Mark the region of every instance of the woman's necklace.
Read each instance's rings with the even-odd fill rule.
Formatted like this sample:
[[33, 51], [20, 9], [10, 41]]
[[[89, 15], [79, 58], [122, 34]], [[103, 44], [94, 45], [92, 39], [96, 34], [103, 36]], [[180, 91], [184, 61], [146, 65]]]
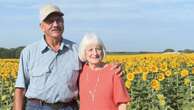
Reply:
[[[98, 85], [99, 85], [100, 79], [99, 73], [97, 73], [97, 79], [95, 85], [94, 83], [94, 87], [93, 91], [92, 88], [89, 88], [88, 91], [89, 96], [90, 96], [93, 103], [95, 102], [95, 100], [96, 96], [95, 98], [96, 94]], [[89, 85], [90, 82], [89, 81], [89, 72], [86, 77], [86, 79]]]

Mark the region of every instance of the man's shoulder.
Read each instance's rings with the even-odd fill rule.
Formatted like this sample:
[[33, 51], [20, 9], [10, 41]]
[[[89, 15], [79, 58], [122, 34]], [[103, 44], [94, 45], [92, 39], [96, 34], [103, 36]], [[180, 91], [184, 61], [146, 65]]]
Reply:
[[40, 39], [39, 41], [37, 41], [27, 45], [23, 50], [24, 51], [33, 51], [38, 49], [41, 43]]
[[74, 49], [77, 49], [78, 47], [78, 45], [74, 42], [70, 40], [66, 39], [65, 40], [64, 37], [62, 42], [65, 43], [63, 44]]
[[62, 41], [66, 44], [77, 45], [76, 43], [68, 39], [64, 39], [64, 37]]

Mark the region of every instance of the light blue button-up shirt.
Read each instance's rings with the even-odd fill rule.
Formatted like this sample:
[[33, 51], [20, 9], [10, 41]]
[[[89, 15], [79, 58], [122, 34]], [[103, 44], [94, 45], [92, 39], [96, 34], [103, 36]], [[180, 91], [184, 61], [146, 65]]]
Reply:
[[71, 100], [78, 95], [77, 81], [78, 81], [79, 70], [81, 69], [81, 64], [79, 60], [77, 46], [74, 42], [64, 39], [62, 41], [60, 49], [57, 53], [51, 50], [47, 45], [44, 39], [27, 46], [21, 53], [17, 80], [16, 81], [16, 86], [14, 87], [24, 88], [27, 90], [25, 96], [28, 98], [34, 98], [38, 99], [43, 100], [49, 103], [62, 102], [66, 102]]

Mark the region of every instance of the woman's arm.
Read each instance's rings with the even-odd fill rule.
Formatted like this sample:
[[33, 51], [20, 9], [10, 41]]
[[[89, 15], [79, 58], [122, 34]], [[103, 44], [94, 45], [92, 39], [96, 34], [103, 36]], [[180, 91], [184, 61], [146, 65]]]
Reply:
[[127, 110], [127, 104], [130, 103], [130, 96], [128, 95], [128, 91], [124, 85], [124, 82], [121, 78], [121, 77], [116, 74], [114, 74], [113, 89], [114, 87], [113, 92], [114, 99], [113, 99], [115, 103], [118, 107], [118, 110]]

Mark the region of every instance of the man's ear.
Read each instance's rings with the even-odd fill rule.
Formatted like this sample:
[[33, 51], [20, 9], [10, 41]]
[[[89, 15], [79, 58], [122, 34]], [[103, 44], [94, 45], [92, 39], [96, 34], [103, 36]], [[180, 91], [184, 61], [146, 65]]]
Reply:
[[41, 24], [39, 25], [42, 32], [44, 32], [44, 24], [43, 23], [39, 23]]

